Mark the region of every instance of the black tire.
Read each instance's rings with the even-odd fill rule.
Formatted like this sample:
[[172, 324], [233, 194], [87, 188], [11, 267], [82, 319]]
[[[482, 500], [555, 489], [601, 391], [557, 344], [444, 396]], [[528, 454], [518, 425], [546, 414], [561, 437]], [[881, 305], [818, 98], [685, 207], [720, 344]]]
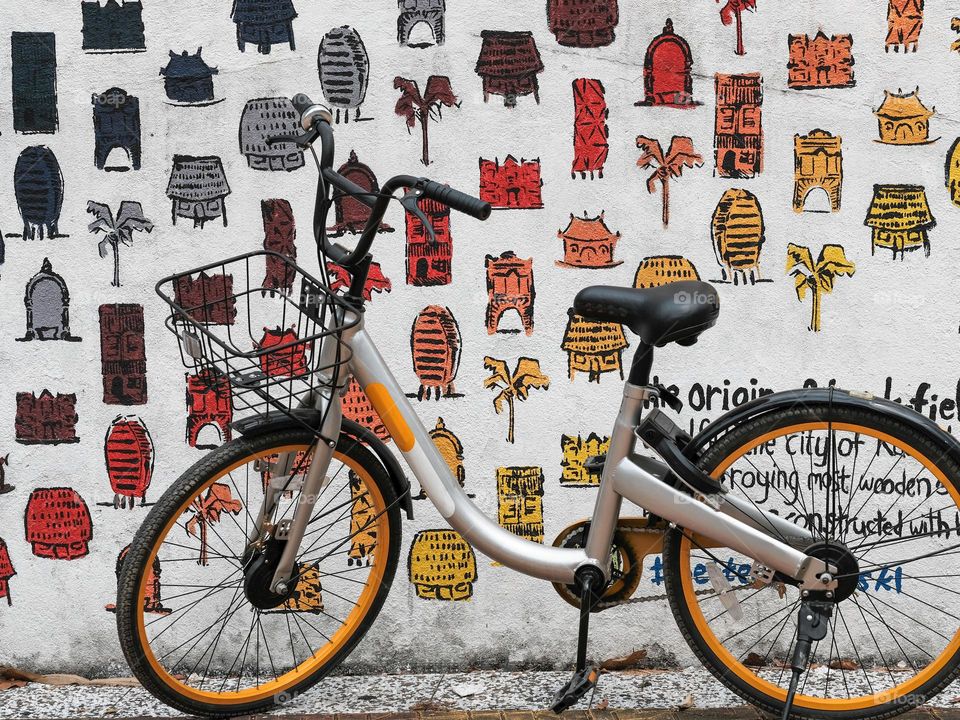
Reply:
[[387, 509], [380, 514], [386, 516], [389, 533], [389, 547], [382, 578], [362, 619], [344, 644], [325, 662], [281, 693], [251, 702], [211, 703], [186, 696], [170, 683], [147, 659], [138, 627], [138, 618], [145, 613], [138, 599], [148, 562], [155, 546], [160, 543], [173, 515], [179, 511], [209, 483], [237, 463], [247, 458], [270, 454], [271, 449], [293, 445], [311, 445], [314, 436], [307, 430], [287, 429], [248, 439], [242, 437], [225, 444], [201, 459], [174, 482], [150, 511], [129, 547], [119, 575], [116, 610], [119, 639], [126, 659], [133, 673], [147, 690], [169, 706], [188, 714], [212, 717], [229, 717], [267, 711], [286, 703], [315, 684], [339, 665], [351, 652], [375, 620], [387, 596], [397, 567], [401, 540], [401, 517], [398, 498], [386, 471], [370, 450], [352, 438], [342, 435], [334, 451], [337, 456], [348, 459], [364, 470], [381, 495]]
[[[960, 488], [960, 466], [943, 453], [942, 447], [928, 435], [879, 410], [873, 411], [858, 408], [815, 406], [796, 407], [763, 415], [731, 429], [703, 450], [697, 464], [706, 472], [712, 474], [743, 447], [771, 432], [810, 422], [824, 422], [845, 423], [875, 430], [899, 440], [931, 459], [954, 488]], [[780, 717], [783, 711], [783, 701], [764, 692], [746, 681], [726, 664], [706, 640], [696, 624], [682, 586], [684, 573], [690, 573], [690, 556], [682, 556], [681, 546], [687, 536], [683, 528], [676, 527], [666, 531], [663, 549], [665, 587], [672, 612], [686, 642], [704, 666], [729, 689], [765, 713]], [[858, 709], [819, 709], [794, 707], [791, 718], [826, 720], [861, 720], [893, 717], [923, 704], [941, 691], [960, 674], [960, 649], [951, 652], [948, 645], [940, 658], [949, 656], [944, 665], [928, 679], [913, 690], [893, 700]], [[694, 541], [688, 541], [688, 549]]]

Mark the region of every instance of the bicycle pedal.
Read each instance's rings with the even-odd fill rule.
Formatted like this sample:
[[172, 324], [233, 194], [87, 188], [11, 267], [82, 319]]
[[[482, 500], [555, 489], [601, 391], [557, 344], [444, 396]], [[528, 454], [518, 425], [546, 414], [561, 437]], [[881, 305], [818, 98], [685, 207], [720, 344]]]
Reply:
[[558, 691], [549, 709], [558, 714], [568, 709], [574, 705], [597, 685], [600, 673], [598, 667], [588, 667], [581, 671], [575, 671], [569, 681]]

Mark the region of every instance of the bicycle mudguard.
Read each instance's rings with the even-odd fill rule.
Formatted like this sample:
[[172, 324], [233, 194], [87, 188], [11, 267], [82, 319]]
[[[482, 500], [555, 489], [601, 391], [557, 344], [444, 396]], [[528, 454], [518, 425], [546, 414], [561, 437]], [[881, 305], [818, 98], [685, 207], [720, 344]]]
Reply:
[[929, 419], [908, 406], [878, 397], [865, 392], [855, 392], [834, 388], [807, 388], [780, 392], [762, 396], [735, 408], [720, 417], [699, 432], [683, 449], [688, 458], [696, 459], [707, 446], [732, 427], [767, 414], [803, 406], [820, 405], [824, 406], [833, 405], [839, 407], [885, 413], [894, 416], [938, 445], [947, 456], [960, 464], [960, 441]]
[[[413, 509], [409, 481], [396, 458], [379, 438], [373, 432], [353, 421], [343, 418], [340, 432], [367, 446], [381, 462], [397, 494], [400, 505], [409, 520], [413, 519]], [[265, 416], [253, 416], [236, 421], [231, 425], [241, 436], [252, 437], [283, 429], [310, 427], [318, 427], [320, 423], [320, 412], [312, 407], [292, 410], [293, 415], [282, 413], [269, 413]]]

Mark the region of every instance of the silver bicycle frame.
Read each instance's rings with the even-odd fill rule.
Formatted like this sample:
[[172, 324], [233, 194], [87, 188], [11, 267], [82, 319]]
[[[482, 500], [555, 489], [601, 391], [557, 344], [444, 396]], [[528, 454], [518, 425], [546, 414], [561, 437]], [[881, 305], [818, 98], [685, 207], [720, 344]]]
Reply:
[[[340, 383], [341, 390], [352, 374], [358, 380], [426, 494], [445, 520], [481, 553], [519, 572], [554, 582], [573, 583], [577, 568], [592, 564], [610, 577], [610, 549], [623, 498], [670, 522], [748, 556], [767, 567], [800, 581], [801, 587], [825, 590], [835, 586], [835, 581], [821, 575], [834, 569], [796, 548], [813, 543], [812, 534], [776, 515], [725, 495], [699, 497], [680, 491], [665, 481], [669, 467], [657, 457], [638, 453], [636, 430], [645, 400], [652, 390], [626, 383], [605, 463], [585, 549], [560, 548], [533, 542], [511, 533], [481, 512], [454, 478], [361, 321], [343, 333], [342, 341], [352, 353]], [[289, 541], [274, 578], [273, 589], [288, 579], [314, 504], [302, 502], [284, 535]], [[333, 447], [320, 443], [304, 483], [303, 494], [314, 500], [324, 485]], [[339, 395], [317, 397], [318, 402], [332, 404], [321, 432], [325, 438], [338, 438], [341, 419]], [[770, 531], [789, 541], [778, 540]]]

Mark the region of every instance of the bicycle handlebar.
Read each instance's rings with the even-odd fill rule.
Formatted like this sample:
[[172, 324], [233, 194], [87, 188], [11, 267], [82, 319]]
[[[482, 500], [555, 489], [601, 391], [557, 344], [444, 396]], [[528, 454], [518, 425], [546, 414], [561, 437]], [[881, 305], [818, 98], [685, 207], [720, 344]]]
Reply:
[[322, 251], [335, 262], [346, 268], [358, 265], [369, 251], [394, 192], [405, 187], [414, 189], [423, 197], [427, 197], [480, 220], [486, 220], [491, 214], [491, 205], [483, 200], [426, 178], [407, 175], [397, 175], [386, 181], [377, 194], [357, 185], [333, 170], [334, 141], [331, 115], [327, 109], [311, 100], [306, 94], [298, 93], [291, 100], [295, 108], [301, 114], [301, 125], [307, 133], [308, 143], [321, 140], [320, 164], [322, 178], [340, 191], [350, 195], [371, 208], [371, 214], [354, 249], [351, 251], [336, 243], [330, 243], [325, 240], [323, 228], [326, 218], [322, 210], [325, 198], [319, 185], [316, 199], [314, 226], [315, 237], [323, 244]]

